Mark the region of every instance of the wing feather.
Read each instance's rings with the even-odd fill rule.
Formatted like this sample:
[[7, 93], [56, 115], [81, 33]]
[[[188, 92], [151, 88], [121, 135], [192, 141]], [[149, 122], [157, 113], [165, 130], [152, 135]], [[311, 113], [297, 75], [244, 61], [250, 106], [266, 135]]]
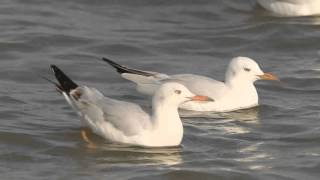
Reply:
[[112, 99], [104, 96], [97, 90], [93, 88], [81, 87], [81, 95], [79, 99], [75, 100], [75, 104], [84, 117], [90, 120], [92, 124], [99, 124], [108, 123], [110, 124], [119, 131], [128, 136], [134, 135], [149, 127], [151, 122], [150, 121], [150, 117], [141, 107], [136, 104], [128, 102]]

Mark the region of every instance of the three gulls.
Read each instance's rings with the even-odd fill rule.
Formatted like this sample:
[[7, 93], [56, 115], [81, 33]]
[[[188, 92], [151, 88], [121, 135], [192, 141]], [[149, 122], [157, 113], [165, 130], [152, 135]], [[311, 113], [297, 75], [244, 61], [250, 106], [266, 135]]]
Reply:
[[85, 86], [79, 86], [68, 77], [55, 65], [50, 66], [56, 78], [59, 83], [54, 83], [59, 91], [73, 108], [82, 118], [83, 123], [91, 129], [94, 133], [114, 142], [151, 147], [176, 146], [181, 143], [183, 136], [183, 126], [178, 113], [178, 107], [181, 103], [195, 101], [205, 104], [212, 100], [205, 96], [197, 96], [192, 93], [183, 85], [176, 82], [168, 82], [163, 84], [155, 91], [152, 103], [153, 112], [150, 116], [140, 108], [137, 104], [113, 99], [106, 97], [96, 89]]
[[189, 89], [192, 93], [199, 94], [210, 97], [213, 101], [205, 103], [201, 103], [194, 101], [190, 101], [182, 103], [178, 106], [182, 109], [196, 111], [205, 111], [226, 112], [254, 107], [258, 105], [258, 95], [254, 83], [257, 80], [279, 80], [277, 77], [270, 73], [264, 73], [259, 66], [254, 60], [247, 57], [236, 57], [231, 60], [225, 75], [225, 82], [221, 82], [211, 78], [193, 74], [185, 74], [169, 75], [161, 73], [134, 69], [120, 65], [109, 59], [105, 58], [102, 59], [116, 69], [118, 73], [120, 73], [122, 77], [135, 83], [137, 91], [143, 94], [152, 95], [158, 90], [160, 86], [168, 81], [179, 82]]
[[282, 16], [305, 16], [320, 15], [320, 0], [257, 0], [258, 3], [264, 8], [272, 12], [277, 15]]

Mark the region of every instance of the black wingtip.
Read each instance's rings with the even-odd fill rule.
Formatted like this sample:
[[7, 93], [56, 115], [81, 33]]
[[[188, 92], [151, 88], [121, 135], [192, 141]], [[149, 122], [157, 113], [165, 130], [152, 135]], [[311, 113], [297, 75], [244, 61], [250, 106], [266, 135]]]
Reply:
[[123, 73], [127, 73], [129, 72], [127, 68], [119, 64], [118, 64], [115, 62], [107, 58], [104, 57], [101, 59], [116, 69], [118, 73], [122, 74]]
[[145, 76], [150, 76], [154, 75], [152, 74], [151, 73], [139, 70], [126, 67], [119, 64], [107, 58], [103, 57], [102, 60], [106, 62], [117, 70], [117, 72], [121, 74], [125, 73], [134, 74]]
[[61, 70], [55, 65], [50, 65], [52, 71], [53, 71], [55, 76], [59, 83], [59, 85], [57, 85], [57, 88], [62, 91], [67, 93], [68, 95], [70, 92], [70, 91], [78, 87], [78, 85], [74, 82]]

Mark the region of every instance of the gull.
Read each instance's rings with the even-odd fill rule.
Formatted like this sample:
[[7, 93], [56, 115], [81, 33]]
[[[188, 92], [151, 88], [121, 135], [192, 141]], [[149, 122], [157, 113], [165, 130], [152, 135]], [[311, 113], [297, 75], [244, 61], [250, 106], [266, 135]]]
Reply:
[[254, 85], [255, 81], [260, 79], [267, 80], [279, 80], [276, 76], [270, 73], [264, 73], [259, 66], [254, 60], [247, 57], [236, 57], [231, 60], [225, 76], [225, 82], [221, 82], [211, 78], [193, 74], [183, 74], [169, 75], [161, 73], [148, 71], [144, 71], [123, 66], [107, 58], [101, 58], [106, 62], [116, 69], [118, 73], [120, 73], [122, 77], [135, 83], [137, 91], [143, 94], [153, 95], [162, 84], [168, 81], [176, 81], [184, 85], [193, 93], [207, 96], [214, 100], [207, 103], [201, 103], [193, 101], [185, 102], [179, 106], [181, 109], [205, 112], [203, 111], [227, 112], [254, 107], [258, 105], [258, 96], [257, 91]]
[[289, 16], [287, 17], [293, 16], [291, 17], [298, 16], [305, 16], [320, 15], [320, 0], [257, 0], [258, 4], [269, 11], [270, 11], [277, 15], [282, 16]]
[[[147, 114], [139, 105], [106, 97], [100, 92], [97, 89], [85, 86], [79, 86], [74, 82], [62, 71], [55, 65], [50, 66], [56, 78], [59, 83], [54, 83], [57, 89], [64, 97], [70, 105], [79, 115], [82, 119], [82, 122], [96, 134], [113, 142], [150, 147], [160, 147], [177, 146], [181, 143], [183, 136], [183, 125], [178, 113], [178, 108], [179, 104], [189, 101], [196, 101], [204, 103], [211, 102], [210, 98], [205, 96], [195, 95], [188, 90], [185, 86], [176, 82], [169, 82], [162, 84], [154, 94], [152, 105], [153, 110], [152, 115]], [[87, 136], [82, 137], [88, 142]]]

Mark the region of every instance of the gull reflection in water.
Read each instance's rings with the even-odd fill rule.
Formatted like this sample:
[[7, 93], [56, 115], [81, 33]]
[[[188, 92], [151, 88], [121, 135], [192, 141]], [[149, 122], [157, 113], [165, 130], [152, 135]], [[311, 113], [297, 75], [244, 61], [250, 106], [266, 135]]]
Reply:
[[272, 167], [268, 165], [267, 165], [266, 161], [274, 159], [274, 157], [270, 154], [266, 152], [265, 152], [259, 147], [265, 144], [263, 142], [259, 142], [252, 144], [238, 150], [238, 152], [245, 156], [234, 160], [241, 162], [244, 167], [246, 163], [248, 167], [248, 168], [254, 170], [262, 170], [271, 169]]
[[106, 140], [90, 132], [89, 137], [90, 135], [90, 143], [84, 141], [86, 149], [91, 153], [96, 153], [102, 156], [98, 158], [101, 163], [129, 163], [143, 165], [167, 165], [169, 166], [181, 164], [183, 162], [181, 156], [182, 150], [182, 146], [172, 147], [166, 147], [152, 148], [135, 146], [123, 144], [110, 143]]
[[270, 23], [288, 24], [299, 25], [316, 25], [316, 26], [320, 25], [320, 16], [304, 16], [302, 17], [278, 17], [277, 21], [271, 21]]
[[145, 165], [168, 165], [168, 166], [181, 164], [182, 162], [181, 151], [182, 153], [182, 148], [181, 146], [177, 147], [171, 147], [151, 148], [139, 147], [135, 146], [115, 145], [109, 146], [111, 145], [105, 145], [107, 146], [103, 148], [109, 152], [117, 152], [122, 151], [120, 152], [125, 153], [126, 158], [124, 158], [124, 161], [128, 162], [144, 164]]
[[320, 25], [320, 16], [307, 16], [305, 17], [300, 17], [292, 18], [292, 21], [289, 21], [288, 23], [304, 25]]
[[[212, 129], [212, 128], [216, 129], [221, 130], [225, 133], [230, 134], [243, 134], [248, 133], [251, 131], [244, 125], [249, 124], [259, 124], [258, 112], [258, 108], [256, 107], [257, 108], [253, 108], [231, 112], [220, 113], [214, 112], [203, 112], [187, 111], [183, 110], [180, 111], [180, 115], [184, 118], [188, 119], [188, 122], [192, 122], [198, 126], [202, 127], [207, 126], [207, 128]], [[190, 118], [195, 118], [193, 117], [198, 117], [194, 120]]]
[[313, 17], [312, 17], [310, 21], [311, 21], [311, 25], [320, 25], [320, 16], [315, 16]]

